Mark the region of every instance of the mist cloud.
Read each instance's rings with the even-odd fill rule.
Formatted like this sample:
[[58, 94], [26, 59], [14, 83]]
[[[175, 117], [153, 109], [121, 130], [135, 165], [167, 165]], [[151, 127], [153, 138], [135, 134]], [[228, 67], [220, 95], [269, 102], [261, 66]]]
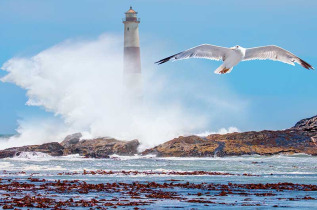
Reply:
[[[75, 132], [83, 132], [85, 138], [91, 138], [103, 136], [108, 136], [126, 140], [139, 139], [144, 147], [153, 146], [181, 135], [200, 132], [210, 126], [216, 113], [239, 113], [244, 107], [237, 97], [230, 97], [230, 102], [220, 97], [221, 93], [233, 95], [227, 91], [218, 91], [217, 95], [209, 95], [199, 90], [199, 86], [191, 88], [192, 100], [197, 100], [197, 103], [207, 103], [209, 108], [214, 109], [213, 115], [206, 114], [205, 110], [195, 109], [185, 102], [191, 99], [183, 100], [183, 93], [189, 91], [183, 83], [175, 84], [168, 80], [163, 73], [155, 72], [147, 57], [142, 56], [144, 89], [144, 102], [133, 107], [125, 101], [122, 86], [123, 53], [122, 37], [118, 36], [105, 34], [94, 40], [69, 40], [43, 51], [32, 57], [15, 57], [6, 62], [1, 68], [9, 73], [0, 81], [13, 83], [26, 90], [28, 100], [26, 105], [43, 107], [46, 111], [54, 113], [57, 119], [44, 119], [32, 120], [24, 119], [17, 130], [20, 135], [10, 139], [10, 145], [0, 145], [2, 148], [15, 145], [34, 144], [52, 141], [61, 141], [65, 135]], [[235, 106], [231, 107], [233, 99]], [[173, 91], [166, 87], [173, 87]]]

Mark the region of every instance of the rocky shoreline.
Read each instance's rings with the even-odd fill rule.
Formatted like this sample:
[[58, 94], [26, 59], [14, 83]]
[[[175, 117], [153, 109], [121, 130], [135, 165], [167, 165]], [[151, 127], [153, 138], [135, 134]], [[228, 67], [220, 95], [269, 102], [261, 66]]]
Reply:
[[116, 155], [130, 156], [135, 154], [146, 155], [152, 154], [161, 157], [193, 157], [228, 156], [251, 155], [257, 154], [262, 155], [271, 155], [284, 153], [288, 154], [301, 153], [312, 155], [317, 155], [317, 116], [305, 119], [296, 123], [294, 127], [288, 129], [275, 131], [265, 130], [256, 132], [254, 131], [247, 132], [223, 134], [212, 134], [205, 137], [195, 136], [181, 136], [157, 146], [138, 153], [138, 147], [141, 143], [137, 140], [123, 141], [112, 138], [80, 139], [82, 135], [78, 133], [67, 136], [61, 143], [55, 142], [47, 143], [40, 145], [34, 145], [10, 148], [0, 151], [0, 158], [5, 158], [17, 156], [22, 152], [40, 152], [48, 154], [52, 156], [62, 156], [74, 154], [78, 154], [82, 156], [93, 158], [109, 158], [109, 155], [118, 154]]
[[[208, 182], [198, 183], [175, 179], [170, 179], [174, 177], [166, 177], [167, 180], [150, 182], [146, 181], [130, 181], [113, 182], [87, 183], [86, 180], [72, 179], [73, 173], [62, 173], [58, 175], [59, 179], [51, 180], [23, 172], [9, 173], [4, 172], [1, 179], [0, 188], [5, 190], [5, 194], [1, 195], [6, 198], [0, 200], [0, 204], [3, 209], [30, 208], [44, 208], [57, 209], [80, 208], [100, 209], [117, 208], [125, 208], [134, 209], [147, 208], [156, 209], [156, 205], [163, 202], [171, 203], [175, 200], [173, 208], [185, 208], [191, 205], [196, 208], [211, 208], [217, 205], [225, 208], [234, 207], [238, 208], [247, 206], [251, 207], [291, 207], [289, 202], [301, 202], [307, 204], [307, 202], [316, 200], [314, 192], [317, 191], [317, 186], [312, 184], [301, 184], [285, 182], [281, 183], [234, 183], [230, 182], [223, 184]], [[109, 173], [99, 173], [97, 171], [82, 172], [82, 176], [92, 176], [97, 174], [108, 177]], [[208, 172], [207, 176], [212, 176], [217, 175], [230, 177], [232, 174], [217, 174], [217, 172]], [[186, 172], [186, 176], [191, 177], [201, 173], [199, 170], [198, 173]], [[24, 175], [17, 179], [11, 177], [15, 175]], [[119, 173], [129, 176], [124, 170]], [[277, 204], [272, 202], [272, 200], [278, 200]], [[136, 174], [145, 172], [134, 171]], [[295, 197], [294, 193], [301, 194]], [[226, 199], [227, 196], [232, 199]]]

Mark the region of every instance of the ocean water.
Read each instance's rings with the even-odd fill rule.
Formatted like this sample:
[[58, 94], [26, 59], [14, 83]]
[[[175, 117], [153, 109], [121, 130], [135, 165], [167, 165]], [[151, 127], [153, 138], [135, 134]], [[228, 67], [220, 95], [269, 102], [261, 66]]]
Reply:
[[[22, 153], [19, 157], [0, 159], [0, 178], [2, 178], [2, 184], [7, 184], [13, 180], [22, 183], [32, 183], [38, 185], [45, 183], [55, 183], [57, 180], [83, 182], [90, 184], [111, 183], [121, 183], [130, 184], [137, 183], [146, 184], [152, 182], [160, 184], [168, 183], [173, 186], [163, 187], [149, 186], [151, 192], [144, 190], [134, 197], [129, 196], [126, 187], [116, 191], [109, 192], [92, 190], [85, 194], [79, 193], [75, 190], [68, 192], [63, 192], [39, 190], [22, 190], [18, 193], [9, 195], [14, 197], [21, 198], [26, 195], [46, 194], [45, 197], [52, 197], [56, 200], [63, 200], [73, 198], [87, 200], [94, 198], [99, 199], [103, 198], [104, 202], [113, 203], [109, 208], [123, 208], [160, 209], [179, 208], [192, 209], [206, 209], [210, 208], [219, 209], [266, 209], [270, 208], [295, 209], [317, 209], [317, 189], [308, 190], [302, 189], [251, 189], [249, 184], [286, 183], [313, 185], [317, 185], [317, 157], [300, 154], [294, 155], [256, 156], [200, 158], [160, 158], [152, 156], [140, 157], [142, 156], [124, 157], [115, 155], [108, 159], [95, 159], [85, 158], [75, 155], [64, 157], [53, 157], [40, 153]], [[133, 201], [148, 201], [152, 202], [143, 205], [121, 206], [115, 204]], [[150, 197], [150, 193], [157, 195], [162, 192], [176, 193], [174, 197]], [[218, 175], [203, 174], [190, 174], [194, 171], [211, 172], [218, 172]], [[6, 191], [0, 189], [0, 203], [4, 204]], [[200, 187], [177, 186], [172, 184], [184, 184], [189, 183]], [[229, 185], [233, 187], [224, 195], [219, 194]], [[45, 179], [45, 182], [31, 182], [30, 176], [33, 179]], [[82, 207], [64, 207], [68, 209], [85, 209]], [[97, 206], [105, 204], [100, 201]], [[210, 185], [217, 186], [212, 189]]]

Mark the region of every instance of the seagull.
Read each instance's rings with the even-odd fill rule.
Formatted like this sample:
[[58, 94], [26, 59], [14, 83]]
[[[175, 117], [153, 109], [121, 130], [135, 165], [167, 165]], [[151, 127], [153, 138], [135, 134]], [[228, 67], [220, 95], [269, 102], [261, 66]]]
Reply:
[[257, 47], [253, 48], [244, 48], [238, 45], [233, 47], [229, 48], [207, 44], [203, 44], [198, 46], [197, 46], [176, 54], [160, 60], [154, 63], [159, 65], [171, 60], [173, 61], [191, 58], [201, 58], [213, 60], [223, 61], [223, 64], [216, 69], [215, 72], [217, 74], [223, 74], [230, 73], [234, 67], [241, 61], [258, 60], [269, 60], [278, 61], [289, 64], [294, 66], [296, 62], [308, 70], [315, 69], [309, 64], [300, 58], [296, 56], [290, 52], [280, 47], [274, 45]]

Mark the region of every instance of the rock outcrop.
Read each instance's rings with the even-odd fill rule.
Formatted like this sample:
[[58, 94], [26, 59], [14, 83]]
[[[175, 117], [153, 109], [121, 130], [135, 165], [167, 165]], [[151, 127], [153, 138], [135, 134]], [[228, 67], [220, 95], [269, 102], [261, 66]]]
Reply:
[[67, 148], [72, 146], [76, 144], [81, 140], [79, 139], [83, 136], [82, 135], [81, 133], [76, 133], [66, 136], [64, 140], [60, 143], [62, 146]]
[[139, 141], [138, 140], [126, 141], [121, 141], [111, 138], [96, 138], [98, 139], [86, 140], [81, 140], [74, 144], [64, 144], [65, 148], [64, 151], [64, 155], [73, 154], [79, 154], [86, 157], [101, 158], [109, 158], [109, 155], [115, 154], [128, 156], [126, 155], [133, 155], [138, 153], [137, 149], [139, 145]]
[[157, 156], [168, 157], [176, 156], [179, 157], [194, 157], [219, 156], [248, 155], [256, 154], [263, 155], [268, 155], [284, 153], [292, 154], [293, 153], [304, 153], [313, 155], [317, 155], [317, 116], [299, 121], [295, 126], [289, 129], [278, 131], [270, 131], [266, 130], [257, 132], [253, 131], [249, 132], [235, 133], [231, 133], [222, 135], [218, 134], [212, 134], [206, 137], [190, 136], [185, 137], [181, 136], [172, 140], [155, 147], [147, 150], [142, 153], [143, 155], [152, 154], [156, 154]]
[[19, 155], [19, 153], [24, 152], [40, 152], [48, 154], [52, 156], [59, 156], [63, 155], [63, 153], [64, 147], [62, 146], [57, 142], [50, 142], [52, 143], [47, 143], [40, 145], [30, 145], [26, 146], [9, 148], [4, 150], [1, 150], [0, 153], [0, 158], [13, 157]]
[[109, 155], [115, 154], [122, 155], [133, 155], [138, 153], [137, 149], [139, 145], [139, 140], [126, 141], [122, 141], [111, 138], [100, 138], [88, 140], [80, 140], [81, 136], [80, 132], [68, 136], [60, 143], [55, 142], [38, 145], [31, 145], [27, 146], [10, 148], [0, 151], [0, 158], [5, 158], [17, 156], [22, 152], [40, 152], [48, 154], [52, 156], [60, 156], [74, 154], [78, 154], [82, 156], [94, 158], [109, 158]]
[[317, 139], [317, 114], [316, 116], [309, 118], [304, 119], [296, 123], [294, 127], [290, 128], [294, 130], [299, 130], [303, 131], [306, 135], [311, 137]]
[[204, 138], [203, 138], [196, 136], [187, 136], [185, 137], [181, 136], [179, 137], [174, 139], [155, 147], [151, 149], [146, 150], [141, 154], [145, 155], [152, 154], [156, 155], [160, 157], [203, 157], [214, 156], [215, 152], [215, 151], [219, 146], [218, 142], [209, 141]]
[[[197, 157], [220, 156], [253, 155], [251, 154], [270, 155], [284, 153], [292, 154], [295, 153], [303, 153], [313, 155], [317, 155], [317, 116], [299, 121], [294, 127], [285, 130], [273, 131], [265, 130], [256, 132], [254, 131], [238, 133], [239, 132], [220, 135], [221, 134], [212, 134], [206, 137], [192, 136], [181, 136], [150, 149], [148, 149], [141, 153], [142, 155], [153, 154], [162, 157]], [[137, 149], [140, 144], [138, 140], [126, 141], [122, 141], [111, 138], [100, 138], [79, 140], [83, 136], [79, 133], [67, 136], [60, 144], [55, 142], [39, 145], [35, 145], [11, 148], [0, 151], [0, 158], [13, 157], [17, 155], [21, 152], [40, 152], [48, 154], [52, 156], [58, 156], [74, 154], [79, 154], [86, 157], [99, 158], [109, 158], [109, 155], [115, 154], [122, 155], [133, 155], [138, 153]]]

